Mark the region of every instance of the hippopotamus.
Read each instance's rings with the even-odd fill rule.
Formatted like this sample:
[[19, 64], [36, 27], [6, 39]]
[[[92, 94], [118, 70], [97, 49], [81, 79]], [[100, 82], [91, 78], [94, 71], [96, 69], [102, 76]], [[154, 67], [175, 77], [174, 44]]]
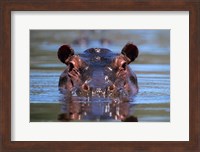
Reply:
[[135, 60], [138, 56], [139, 52], [137, 46], [132, 43], [127, 43], [121, 50], [118, 54], [114, 53], [106, 48], [90, 48], [86, 50], [81, 54], [76, 54], [73, 48], [69, 45], [62, 45], [58, 50], [57, 54], [58, 58], [62, 63], [66, 65], [66, 69], [62, 73], [60, 76], [58, 85], [61, 92], [75, 98], [67, 98], [70, 100], [80, 100], [80, 98], [90, 101], [95, 100], [100, 100], [100, 98], [112, 99], [117, 98], [121, 101], [128, 101], [130, 96], [134, 96], [139, 92], [138, 83], [136, 74], [130, 69], [129, 64]]

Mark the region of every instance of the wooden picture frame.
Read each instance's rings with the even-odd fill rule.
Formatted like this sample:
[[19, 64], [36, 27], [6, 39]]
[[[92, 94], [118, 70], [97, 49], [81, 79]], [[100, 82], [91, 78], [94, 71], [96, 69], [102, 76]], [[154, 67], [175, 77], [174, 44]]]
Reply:
[[[200, 4], [199, 0], [186, 1], [184, 0], [173, 1], [151, 0], [144, 1], [130, 0], [125, 1], [119, 0], [111, 0], [104, 2], [97, 0], [93, 1], [89, 0], [64, 1], [58, 0], [2, 0], [0, 3], [0, 24], [1, 22], [0, 31], [0, 44], [1, 48], [0, 59], [0, 113], [0, 151], [54, 151], [116, 151], [170, 151], [200, 151], [200, 97], [199, 93], [200, 87], [200, 74], [199, 70], [200, 48]], [[131, 141], [127, 142], [123, 141], [108, 141], [78, 141], [74, 142], [70, 141], [64, 142], [65, 141], [60, 142], [56, 141], [52, 142], [43, 142], [11, 141], [11, 11], [189, 11], [189, 91], [189, 141], [164, 142], [158, 141]]]

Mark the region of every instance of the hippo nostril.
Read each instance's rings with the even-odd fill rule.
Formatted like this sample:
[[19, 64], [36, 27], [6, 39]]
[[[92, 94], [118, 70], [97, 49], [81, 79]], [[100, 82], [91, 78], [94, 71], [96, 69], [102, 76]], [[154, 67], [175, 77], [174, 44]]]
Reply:
[[115, 89], [115, 85], [112, 85], [108, 87], [109, 92], [110, 91], [113, 91]]
[[83, 90], [88, 91], [89, 91], [89, 86], [87, 84], [83, 84], [82, 86]]

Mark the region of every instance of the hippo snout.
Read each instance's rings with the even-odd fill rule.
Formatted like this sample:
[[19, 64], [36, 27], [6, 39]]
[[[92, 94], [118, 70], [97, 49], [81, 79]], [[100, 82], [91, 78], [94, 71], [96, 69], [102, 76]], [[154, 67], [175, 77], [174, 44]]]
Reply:
[[92, 97], [99, 98], [113, 98], [125, 96], [128, 96], [128, 91], [123, 88], [121, 88], [114, 85], [116, 84], [110, 84], [110, 83], [101, 87], [97, 87], [91, 86], [88, 84], [84, 83], [81, 87], [82, 88], [77, 90], [79, 90], [79, 95], [86, 96], [92, 98]]

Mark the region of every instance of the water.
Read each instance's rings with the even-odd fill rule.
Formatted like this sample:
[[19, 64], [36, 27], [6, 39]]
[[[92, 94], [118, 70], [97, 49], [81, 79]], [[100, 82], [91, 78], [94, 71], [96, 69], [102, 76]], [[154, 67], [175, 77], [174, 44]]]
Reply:
[[[137, 75], [138, 77], [139, 88], [139, 92], [134, 99], [133, 103], [136, 104], [146, 104], [167, 103], [169, 102], [170, 92], [170, 87], [169, 89], [170, 84], [169, 69], [169, 65], [163, 64], [165, 65], [147, 64], [133, 64], [135, 65], [131, 65], [132, 70], [134, 70]], [[58, 90], [58, 82], [61, 71], [53, 70], [42, 71], [40, 70], [32, 70], [30, 76], [30, 99], [31, 103], [60, 103], [59, 99], [61, 95]], [[151, 73], [137, 74], [138, 73], [147, 72], [151, 72], [154, 71], [155, 73]], [[166, 72], [164, 73], [161, 72]]]
[[[64, 34], [63, 32], [41, 31], [31, 31], [31, 52], [30, 61], [31, 65], [30, 74], [30, 101], [31, 105], [30, 118], [31, 121], [60, 121], [57, 119], [68, 121], [65, 117], [67, 115], [61, 115], [64, 110], [68, 116], [71, 111], [74, 120], [91, 121], [128, 121], [161, 122], [170, 121], [170, 74], [169, 51], [169, 31], [165, 30], [136, 30], [132, 32], [122, 31], [118, 32], [118, 37], [110, 38], [112, 42], [107, 42], [103, 44], [96, 40], [91, 39], [89, 44], [81, 43], [79, 44], [73, 43], [72, 39], [76, 38], [80, 35], [73, 31], [71, 34], [73, 38], [66, 37], [71, 43], [74, 49], [79, 53], [88, 48], [93, 47], [105, 47], [115, 52], [119, 53], [124, 43], [128, 42], [130, 38], [137, 37], [137, 41], [140, 54], [134, 63], [130, 65], [131, 69], [135, 72], [138, 78], [139, 92], [136, 96], [132, 97], [132, 100], [128, 103], [119, 103], [116, 101], [110, 101], [103, 99], [99, 100], [99, 99], [94, 102], [80, 102], [74, 103], [69, 106], [62, 102], [63, 96], [58, 89], [58, 83], [59, 77], [65, 67], [63, 64], [58, 61], [56, 53], [64, 38], [62, 37], [61, 41], [57, 42], [56, 41], [58, 37]], [[55, 36], [53, 38], [48, 37], [49, 33]], [[98, 32], [93, 34], [94, 36], [99, 34]], [[52, 43], [52, 39], [56, 42]]]

